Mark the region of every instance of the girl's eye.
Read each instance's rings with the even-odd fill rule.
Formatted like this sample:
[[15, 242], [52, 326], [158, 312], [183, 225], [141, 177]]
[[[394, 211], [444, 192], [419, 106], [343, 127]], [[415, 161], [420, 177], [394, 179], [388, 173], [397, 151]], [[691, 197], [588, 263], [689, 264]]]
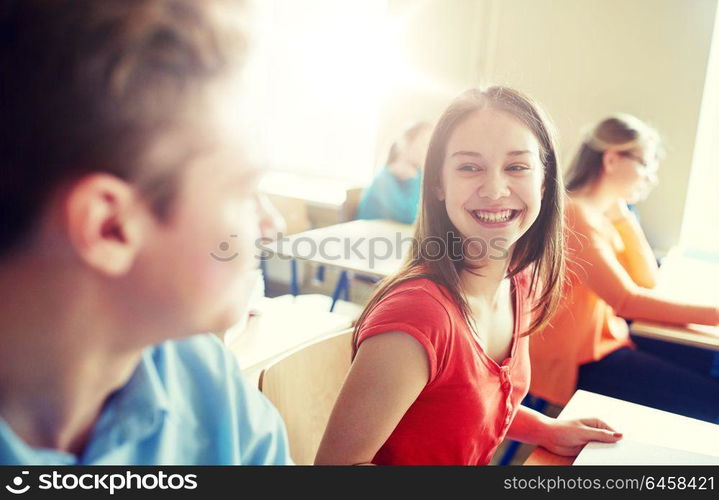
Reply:
[[478, 166], [469, 164], [465, 164], [467, 165], [463, 165], [458, 168], [459, 171], [472, 172], [477, 172], [481, 169]]
[[524, 165], [516, 164], [518, 165], [513, 165], [509, 166], [506, 170], [514, 172], [518, 172], [528, 170], [530, 168]]

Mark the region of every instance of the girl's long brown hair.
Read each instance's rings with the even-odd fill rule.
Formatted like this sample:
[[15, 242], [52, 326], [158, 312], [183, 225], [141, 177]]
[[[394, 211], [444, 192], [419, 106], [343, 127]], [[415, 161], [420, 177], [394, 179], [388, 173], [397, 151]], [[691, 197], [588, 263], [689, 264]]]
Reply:
[[529, 335], [546, 326], [558, 306], [564, 277], [563, 214], [564, 187], [557, 158], [553, 127], [540, 107], [524, 94], [507, 87], [495, 86], [485, 90], [473, 89], [464, 92], [453, 101], [440, 118], [433, 132], [426, 157], [419, 214], [412, 248], [400, 270], [383, 281], [376, 290], [356, 323], [353, 338], [353, 352], [357, 349], [358, 334], [369, 315], [390, 291], [400, 284], [418, 278], [427, 278], [444, 287], [458, 306], [468, 324], [473, 327], [469, 306], [460, 285], [460, 272], [468, 265], [462, 261], [451, 258], [450, 252], [444, 250], [439, 258], [428, 259], [422, 249], [423, 241], [444, 242], [446, 250], [452, 243], [453, 235], [460, 234], [449, 219], [444, 202], [437, 198], [435, 188], [441, 185], [441, 178], [448, 140], [457, 126], [472, 113], [485, 109], [495, 109], [509, 113], [529, 128], [538, 139], [544, 171], [543, 197], [539, 215], [527, 232], [516, 242], [509, 267], [511, 277], [532, 266], [530, 289], [535, 300], [533, 310], [535, 317], [525, 335]]

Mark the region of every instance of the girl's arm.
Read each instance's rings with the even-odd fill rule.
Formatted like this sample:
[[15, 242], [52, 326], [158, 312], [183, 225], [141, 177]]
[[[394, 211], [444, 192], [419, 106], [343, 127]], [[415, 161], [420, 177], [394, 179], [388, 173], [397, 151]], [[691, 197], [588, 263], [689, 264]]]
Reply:
[[620, 256], [621, 263], [627, 272], [636, 284], [645, 288], [654, 288], [657, 282], [658, 274], [658, 267], [655, 256], [636, 217], [628, 208], [625, 201], [621, 200], [613, 211], [607, 214], [623, 241], [625, 249]]
[[506, 435], [511, 439], [525, 443], [539, 445], [556, 454], [566, 456], [576, 456], [589, 441], [616, 442], [623, 436], [598, 418], [591, 418], [572, 420], [557, 420], [521, 405]]
[[654, 291], [637, 285], [619, 261], [612, 247], [600, 231], [590, 223], [582, 214], [578, 213], [574, 233], [570, 235], [570, 245], [574, 250], [572, 257], [581, 264], [582, 270], [578, 271], [578, 279], [584, 281], [599, 297], [610, 305], [619, 316], [632, 319], [644, 319], [678, 324], [695, 323], [711, 325], [719, 324], [719, 307], [707, 305], [690, 304], [660, 296]]
[[402, 332], [395, 331], [370, 337], [360, 344], [358, 351], [334, 407], [315, 460], [316, 464], [352, 465], [369, 464], [375, 455], [428, 382], [430, 373], [429, 360], [423, 346], [411, 336]]

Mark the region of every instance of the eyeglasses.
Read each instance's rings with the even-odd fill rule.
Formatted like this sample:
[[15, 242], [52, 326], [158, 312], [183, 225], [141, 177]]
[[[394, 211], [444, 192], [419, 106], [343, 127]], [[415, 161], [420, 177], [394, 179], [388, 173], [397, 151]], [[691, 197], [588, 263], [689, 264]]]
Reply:
[[648, 170], [656, 171], [658, 162], [656, 159], [647, 160], [635, 154], [630, 151], [619, 151], [618, 154], [625, 157], [629, 158], [635, 161]]

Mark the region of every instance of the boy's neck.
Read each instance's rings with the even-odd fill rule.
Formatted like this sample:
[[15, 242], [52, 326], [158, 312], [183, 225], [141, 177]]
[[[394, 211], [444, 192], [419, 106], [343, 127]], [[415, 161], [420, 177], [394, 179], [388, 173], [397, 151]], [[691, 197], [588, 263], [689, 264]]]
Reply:
[[5, 298], [0, 305], [0, 415], [20, 438], [30, 446], [49, 448], [78, 454], [82, 452], [107, 397], [127, 382], [138, 363], [142, 349], [118, 349], [111, 340], [122, 333], [116, 325], [108, 324], [106, 315], [96, 308], [96, 297], [88, 297], [81, 286], [73, 288], [66, 283], [53, 282], [50, 273], [38, 267], [13, 265], [0, 267], [0, 296]]

